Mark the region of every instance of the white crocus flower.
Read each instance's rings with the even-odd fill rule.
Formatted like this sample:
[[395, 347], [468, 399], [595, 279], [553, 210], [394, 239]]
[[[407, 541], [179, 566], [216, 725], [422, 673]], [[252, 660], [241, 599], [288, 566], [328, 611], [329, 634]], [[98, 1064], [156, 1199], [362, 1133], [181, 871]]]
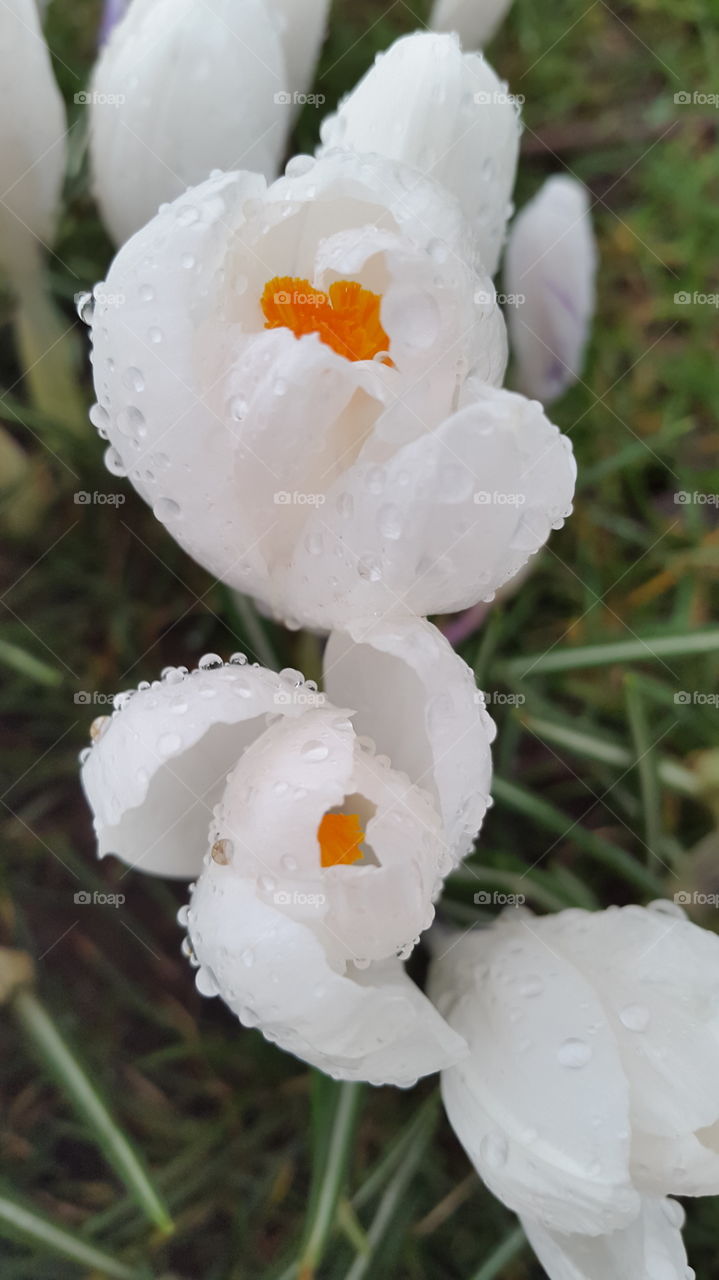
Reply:
[[159, 206], [205, 178], [213, 168], [233, 169], [243, 165], [273, 178], [277, 174], [298, 106], [298, 94], [306, 90], [313, 74], [327, 13], [327, 0], [309, 0], [294, 4], [293, 17], [288, 17], [287, 0], [133, 0], [126, 14], [115, 27], [94, 71], [89, 98], [91, 117], [90, 144], [95, 191], [104, 221], [117, 243], [121, 243], [155, 214]]
[[55, 79], [35, 0], [5, 0], [0, 6], [0, 273], [7, 278], [17, 301], [17, 335], [20, 357], [34, 401], [46, 414], [77, 429], [85, 416], [72, 369], [72, 352], [68, 352], [67, 325], [56, 313], [44, 280], [44, 253], [54, 240], [65, 170], [67, 126], [63, 101]]
[[482, 48], [492, 39], [511, 7], [512, 0], [435, 0], [431, 14], [429, 24], [433, 30], [441, 32], [456, 32], [460, 37], [465, 49]]
[[519, 1215], [550, 1280], [690, 1280], [681, 1235], [682, 1209], [666, 1196], [719, 1193], [719, 938], [689, 923], [674, 903], [657, 903], [648, 908], [634, 906], [591, 913], [573, 909], [540, 919], [525, 911], [507, 912], [490, 928], [477, 930], [455, 942], [440, 940], [429, 989], [441, 1014], [470, 1045], [470, 1058], [442, 1074], [442, 1093], [450, 1122], [483, 1180], [494, 1194]]
[[443, 184], [458, 200], [471, 227], [481, 265], [491, 275], [495, 274], [504, 240], [519, 152], [520, 124], [517, 102], [481, 54], [463, 54], [455, 36], [416, 33], [398, 40], [387, 52], [378, 54], [374, 65], [342, 103], [337, 113], [323, 121], [321, 135], [324, 147], [350, 147], [361, 153], [375, 152], [390, 157]]
[[506, 361], [506, 335], [492, 285], [468, 264], [469, 234], [456, 203], [441, 188], [386, 158], [341, 150], [316, 161], [299, 156], [272, 187], [252, 173], [217, 175], [165, 209], [120, 251], [97, 295], [92, 329], [97, 428], [110, 442], [108, 465], [115, 474], [126, 474], [178, 542], [216, 577], [259, 599], [287, 621], [330, 629], [352, 620], [402, 608], [419, 615], [460, 609], [492, 593], [518, 571], [570, 511], [576, 471], [570, 445], [545, 418], [539, 405], [500, 389]]
[[510, 233], [504, 274], [506, 293], [519, 301], [509, 309], [510, 336], [521, 391], [548, 405], [580, 378], [595, 307], [595, 283], [597, 256], [586, 187], [570, 177], [558, 176], [548, 179], [533, 200], [517, 216]]
[[459, 1058], [466, 1047], [406, 975], [401, 962], [430, 923], [443, 878], [468, 849], [487, 809], [491, 772], [490, 745], [494, 730], [468, 668], [430, 623], [411, 621], [355, 626], [354, 636], [331, 636], [325, 659], [326, 682], [332, 702], [292, 669], [277, 675], [238, 658], [225, 665], [211, 655], [192, 673], [176, 669], [130, 696], [121, 694], [114, 714], [93, 725], [94, 745], [85, 755], [81, 776], [94, 815], [100, 855], [112, 852], [139, 870], [181, 877], [198, 876], [182, 920], [189, 932], [187, 952], [198, 965], [197, 985], [205, 995], [220, 994], [245, 1025], [255, 1025], [290, 1052], [338, 1077], [404, 1085]]

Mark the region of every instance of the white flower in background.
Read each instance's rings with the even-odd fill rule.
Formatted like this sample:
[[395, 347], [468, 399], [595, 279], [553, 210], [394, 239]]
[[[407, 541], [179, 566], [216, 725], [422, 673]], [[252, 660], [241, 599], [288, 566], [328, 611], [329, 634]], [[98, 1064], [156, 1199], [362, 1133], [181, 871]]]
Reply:
[[419, 615], [456, 610], [489, 596], [518, 571], [570, 511], [576, 473], [570, 445], [544, 417], [539, 406], [501, 389], [506, 357], [506, 334], [490, 281], [467, 265], [468, 231], [456, 203], [439, 187], [383, 157], [342, 150], [318, 160], [298, 156], [273, 186], [249, 173], [217, 175], [163, 211], [121, 250], [97, 296], [92, 327], [96, 407], [91, 418], [110, 445], [107, 462], [114, 474], [126, 474], [180, 544], [220, 580], [259, 599], [290, 623], [329, 628], [402, 608]]
[[595, 308], [595, 283], [597, 256], [586, 187], [570, 177], [558, 176], [548, 179], [533, 200], [520, 213], [512, 226], [507, 249], [504, 276], [506, 293], [524, 300], [509, 309], [509, 325], [512, 350], [516, 359], [519, 387], [525, 393], [549, 405], [580, 377]]
[[6, 277], [17, 300], [16, 331], [20, 359], [34, 403], [57, 421], [80, 427], [85, 413], [75, 382], [66, 336], [67, 324], [57, 316], [44, 279], [44, 253], [54, 241], [66, 163], [67, 128], [64, 104], [55, 79], [35, 0], [4, 0], [0, 7], [0, 272]]
[[495, 732], [469, 670], [433, 626], [418, 621], [355, 627], [354, 637], [332, 636], [324, 661], [329, 699], [292, 669], [277, 674], [236, 659], [225, 665], [211, 655], [191, 674], [180, 668], [118, 700], [118, 710], [93, 724], [94, 746], [84, 755], [82, 781], [95, 817], [99, 853], [113, 853], [142, 871], [198, 879], [182, 918], [190, 937], [187, 952], [199, 966], [196, 984], [205, 995], [220, 994], [245, 1025], [255, 1025], [282, 1047], [335, 1076], [404, 1085], [459, 1058], [465, 1047], [403, 971], [402, 962], [430, 922], [443, 879], [468, 849], [487, 809], [491, 772], [490, 743]]
[[680, 1232], [684, 1212], [668, 1195], [716, 1195], [719, 1191], [719, 938], [689, 923], [673, 902], [589, 912], [574, 909], [540, 919], [524, 911], [504, 913], [494, 926], [472, 932], [452, 945], [449, 938], [434, 965], [429, 990], [441, 1014], [470, 1045], [470, 1058], [442, 1074], [442, 1092], [449, 1120], [484, 1182], [520, 1219], [551, 1280], [691, 1280]]
[[490, 41], [506, 16], [512, 4], [512, 0], [435, 0], [431, 14], [429, 24], [433, 30], [443, 32], [456, 32], [466, 49], [481, 48]]
[[494, 275], [504, 241], [519, 153], [520, 123], [517, 101], [480, 54], [463, 54], [455, 36], [420, 33], [398, 39], [387, 52], [378, 54], [374, 65], [341, 104], [337, 114], [322, 121], [321, 136], [325, 149], [339, 146], [386, 155], [441, 183], [457, 198], [471, 227], [480, 266], [490, 275]]
[[125, 240], [155, 214], [160, 204], [173, 199], [215, 169], [246, 167], [272, 177], [277, 174], [298, 107], [298, 95], [309, 87], [324, 31], [328, 0], [295, 0], [290, 17], [287, 0], [133, 0], [125, 16], [114, 28], [94, 71], [89, 94], [91, 156], [95, 191], [104, 221], [118, 244]]

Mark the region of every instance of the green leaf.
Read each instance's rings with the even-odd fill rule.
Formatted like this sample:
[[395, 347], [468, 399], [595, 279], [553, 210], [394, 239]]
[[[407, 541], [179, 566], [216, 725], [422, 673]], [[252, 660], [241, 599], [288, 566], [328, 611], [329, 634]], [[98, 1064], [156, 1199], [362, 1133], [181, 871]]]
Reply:
[[635, 677], [628, 675], [624, 678], [628, 719], [634, 747], [634, 761], [638, 772], [644, 820], [645, 841], [649, 852], [657, 854], [663, 846], [661, 816], [662, 806], [654, 740], [651, 734], [644, 701]]
[[151, 1222], [166, 1235], [174, 1230], [169, 1213], [152, 1184], [141, 1159], [115, 1121], [74, 1054], [62, 1037], [47, 1011], [28, 987], [18, 992], [10, 1006], [47, 1069], [70, 1099], [86, 1124], [105, 1157]]
[[12, 670], [21, 675], [27, 677], [33, 681], [46, 687], [57, 687], [62, 683], [63, 677], [61, 673], [24, 649], [10, 642], [0, 639], [0, 661]]
[[18, 1240], [44, 1252], [48, 1252], [65, 1257], [85, 1268], [91, 1268], [114, 1280], [145, 1280], [147, 1272], [127, 1265], [63, 1228], [58, 1227], [47, 1218], [34, 1210], [3, 1194], [0, 1198], [0, 1234], [5, 1237]]
[[638, 637], [632, 640], [571, 648], [557, 648], [537, 654], [524, 655], [503, 665], [502, 672], [510, 679], [519, 679], [582, 668], [610, 665], [615, 663], [660, 660], [709, 653], [719, 653], [719, 629], [672, 635]]
[[363, 1091], [363, 1085], [345, 1082], [338, 1083], [316, 1071], [313, 1080], [313, 1128], [314, 1132], [313, 1179], [304, 1242], [295, 1273], [299, 1280], [311, 1280], [321, 1262], [331, 1233], [334, 1228], [339, 1200], [343, 1192], [357, 1124]]
[[526, 1237], [521, 1227], [516, 1227], [497, 1247], [472, 1278], [472, 1280], [495, 1280], [505, 1266], [523, 1251], [527, 1245]]

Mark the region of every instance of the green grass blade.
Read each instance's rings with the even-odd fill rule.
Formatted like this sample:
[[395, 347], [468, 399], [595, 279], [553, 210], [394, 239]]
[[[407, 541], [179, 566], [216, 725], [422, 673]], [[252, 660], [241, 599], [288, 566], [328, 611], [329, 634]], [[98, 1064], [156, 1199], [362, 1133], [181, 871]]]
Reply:
[[496, 800], [514, 812], [525, 816], [560, 839], [570, 840], [587, 854], [643, 891], [654, 896], [661, 896], [663, 892], [662, 880], [623, 849], [584, 827], [557, 807], [528, 790], [508, 780], [495, 777], [493, 784], [493, 793]]
[[8, 641], [0, 639], [0, 661], [16, 673], [26, 677], [46, 687], [57, 687], [62, 683], [63, 677], [61, 673], [24, 649]]
[[[542, 740], [564, 748], [576, 755], [625, 770], [631, 769], [632, 755], [628, 749], [618, 743], [611, 742], [599, 734], [585, 732], [546, 718], [524, 715], [521, 720], [525, 727]], [[663, 785], [686, 796], [698, 797], [699, 789], [695, 775], [679, 763], [662, 758], [657, 765], [659, 777]]]
[[63, 1228], [57, 1226], [44, 1216], [4, 1195], [0, 1195], [0, 1235], [17, 1240], [43, 1252], [49, 1252], [67, 1258], [85, 1268], [90, 1268], [113, 1280], [146, 1280], [147, 1272], [128, 1266]]
[[363, 1280], [367, 1274], [376, 1275], [380, 1273], [374, 1264], [378, 1251], [391, 1229], [397, 1213], [401, 1208], [406, 1193], [431, 1141], [437, 1121], [437, 1109], [433, 1108], [425, 1111], [413, 1139], [403, 1159], [386, 1188], [367, 1234], [368, 1249], [356, 1257], [346, 1276], [346, 1280]]
[[174, 1227], [169, 1213], [152, 1184], [140, 1158], [116, 1123], [71, 1049], [67, 1045], [48, 1013], [31, 990], [26, 988], [16, 994], [11, 1007], [43, 1063], [70, 1099], [85, 1122], [106, 1159], [151, 1222], [167, 1235]]
[[363, 1092], [362, 1085], [347, 1082], [337, 1083], [316, 1073], [314, 1080], [314, 1115], [315, 1137], [313, 1180], [308, 1219], [305, 1230], [305, 1238], [296, 1272], [299, 1280], [311, 1280], [320, 1264], [335, 1222], [339, 1200], [344, 1188]]
[[646, 843], [650, 851], [657, 853], [663, 846], [661, 817], [662, 805], [654, 742], [650, 729], [644, 701], [635, 677], [628, 675], [625, 679], [626, 702], [628, 719], [634, 749], [633, 753], [639, 779]]
[[665, 636], [651, 636], [625, 641], [569, 648], [557, 648], [543, 653], [526, 655], [504, 664], [502, 671], [510, 679], [520, 679], [533, 676], [625, 662], [651, 661], [690, 656], [707, 653], [719, 654], [719, 629]]
[[527, 1245], [527, 1239], [521, 1227], [516, 1227], [500, 1244], [486, 1260], [472, 1278], [472, 1280], [496, 1280], [503, 1268], [523, 1251]]

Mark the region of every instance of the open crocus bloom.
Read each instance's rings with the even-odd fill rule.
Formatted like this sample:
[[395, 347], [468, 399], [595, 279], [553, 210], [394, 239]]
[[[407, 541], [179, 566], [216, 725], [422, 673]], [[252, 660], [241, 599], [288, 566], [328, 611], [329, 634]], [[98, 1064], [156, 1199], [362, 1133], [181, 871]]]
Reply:
[[[141, 871], [198, 878], [181, 920], [188, 928], [187, 952], [198, 966], [197, 985], [204, 994], [220, 994], [245, 1025], [255, 1025], [290, 1052], [338, 1077], [404, 1085], [459, 1058], [465, 1046], [406, 975], [401, 962], [430, 923], [443, 878], [468, 848], [488, 805], [493, 728], [469, 670], [430, 623], [396, 620], [331, 637], [324, 663], [332, 702], [290, 669], [278, 675], [237, 658], [226, 665], [211, 655], [193, 672], [170, 670], [163, 679], [121, 698], [113, 715], [93, 725], [94, 744], [83, 761], [83, 783], [94, 814], [100, 854], [112, 852]], [[468, 758], [473, 782], [468, 795]]]
[[442, 1016], [470, 1043], [471, 1057], [442, 1075], [442, 1092], [449, 1120], [488, 1188], [519, 1215], [550, 1280], [690, 1280], [681, 1235], [682, 1209], [666, 1196], [719, 1193], [719, 938], [689, 923], [673, 902], [590, 913], [572, 909], [541, 919], [523, 911], [504, 914], [493, 927], [438, 945], [445, 953], [434, 962], [430, 991]]
[[520, 122], [517, 102], [481, 54], [463, 53], [455, 36], [426, 33], [401, 38], [386, 52], [378, 55], [373, 66], [341, 104], [337, 114], [324, 119], [320, 133], [325, 147], [350, 147], [361, 153], [375, 152], [392, 158], [440, 182], [458, 200], [471, 227], [476, 252], [483, 268], [494, 276], [504, 240], [519, 152]]
[[571, 177], [559, 176], [549, 178], [515, 220], [509, 237], [504, 272], [506, 293], [520, 300], [511, 310], [509, 322], [512, 350], [517, 362], [518, 385], [522, 391], [548, 405], [580, 378], [595, 307], [595, 283], [597, 256], [586, 188]]
[[288, 622], [329, 629], [402, 607], [418, 615], [457, 610], [488, 596], [518, 571], [570, 511], [576, 472], [570, 446], [534, 403], [500, 389], [506, 358], [506, 333], [490, 281], [467, 264], [472, 239], [455, 201], [439, 187], [386, 158], [336, 151], [319, 160], [297, 157], [272, 187], [250, 173], [218, 174], [165, 209], [121, 250], [97, 296], [92, 332], [97, 406], [91, 418], [109, 442], [108, 467], [129, 478], [180, 544], [216, 577], [259, 599]]
[[295, 116], [313, 76], [327, 16], [329, 0], [259, 0], [133, 0], [127, 12], [115, 26], [94, 70], [90, 100], [91, 121], [90, 144], [95, 190], [104, 221], [118, 245], [156, 213], [158, 206], [206, 177], [213, 168], [253, 167], [271, 179], [277, 174]]

